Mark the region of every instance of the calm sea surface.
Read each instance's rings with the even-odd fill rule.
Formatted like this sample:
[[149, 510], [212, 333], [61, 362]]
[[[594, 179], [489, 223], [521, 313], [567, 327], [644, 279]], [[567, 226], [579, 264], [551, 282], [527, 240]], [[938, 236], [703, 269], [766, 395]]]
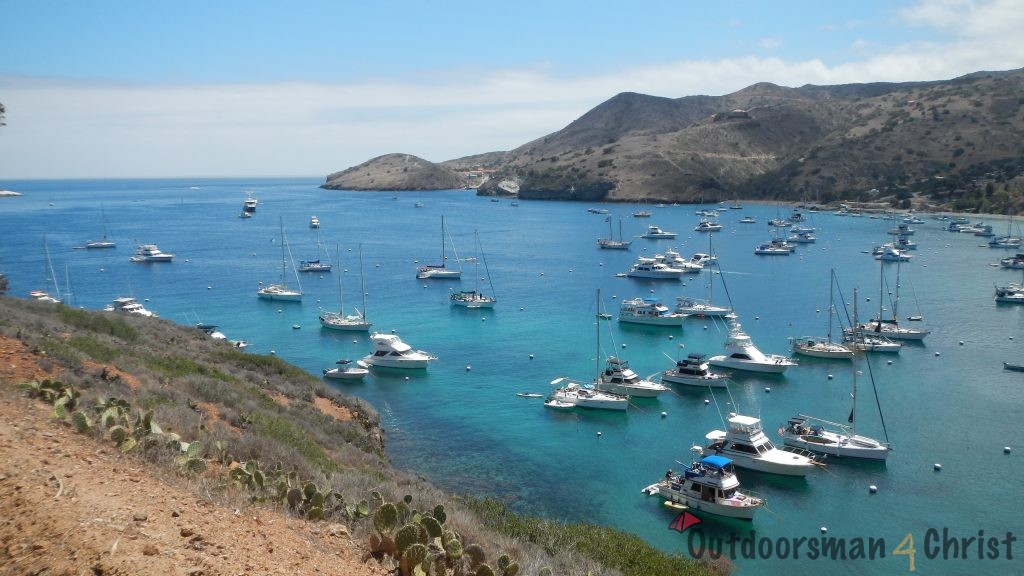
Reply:
[[[654, 213], [650, 219], [632, 218], [637, 205], [606, 205], [617, 235], [620, 217], [626, 237], [639, 234], [651, 223], [679, 233], [677, 240], [635, 240], [629, 252], [598, 250], [594, 239], [608, 234], [607, 216], [588, 213], [584, 203], [490, 200], [470, 191], [371, 193], [320, 190], [318, 180], [236, 180], [0, 181], [24, 196], [0, 199], [0, 270], [10, 278], [10, 295], [25, 297], [31, 289], [54, 291], [43, 250], [45, 237], [61, 293], [70, 279], [73, 305], [98, 310], [117, 296], [133, 295], [164, 318], [183, 324], [214, 323], [230, 338], [251, 341], [250, 352], [275, 354], [317, 375], [340, 358], [360, 358], [372, 349], [366, 335], [320, 331], [317, 310], [339, 308], [338, 277], [343, 279], [346, 309], [359, 305], [358, 246], [363, 247], [367, 314], [375, 326], [440, 357], [425, 373], [376, 372], [359, 384], [329, 384], [368, 400], [380, 411], [392, 461], [454, 492], [500, 497], [522, 512], [609, 525], [641, 536], [661, 549], [686, 554], [694, 534], [667, 529], [675, 514], [640, 493], [714, 429], [723, 427], [720, 414], [735, 410], [762, 418], [771, 437], [788, 416], [799, 412], [842, 421], [850, 411], [851, 364], [803, 358], [782, 377], [740, 376], [731, 385], [731, 394], [680, 388], [655, 400], [638, 401], [627, 413], [555, 412], [516, 392], [547, 393], [555, 377], [592, 378], [599, 330], [603, 355], [620, 354], [643, 376], [667, 369], [681, 353], [720, 353], [727, 331], [710, 320], [689, 319], [682, 329], [639, 327], [603, 320], [595, 330], [595, 290], [601, 289], [601, 307], [615, 314], [621, 299], [654, 295], [671, 304], [678, 295], [704, 296], [707, 273], [678, 282], [618, 278], [637, 256], [675, 247], [686, 256], [708, 250], [708, 237], [694, 232], [696, 206], [642, 207]], [[908, 572], [910, 556], [892, 553], [909, 532], [914, 538], [916, 569], [927, 574], [1017, 574], [1023, 571], [1024, 542], [1014, 542], [1014, 560], [979, 558], [976, 546], [962, 559], [942, 559], [942, 541], [927, 540], [929, 528], [958, 537], [1022, 535], [1024, 375], [1002, 370], [1002, 361], [1024, 361], [1024, 306], [994, 304], [993, 284], [1021, 280], [1021, 273], [991, 266], [1008, 252], [989, 249], [979, 237], [942, 231], [943, 223], [926, 217], [914, 237], [920, 246], [912, 262], [900, 266], [899, 316], [922, 315], [932, 332], [923, 345], [905, 345], [899, 356], [873, 355], [871, 367], [893, 452], [884, 466], [837, 461], [802, 481], [740, 471], [741, 484], [766, 496], [769, 506], [751, 524], [703, 517], [701, 536], [771, 538], [772, 558], [737, 559], [737, 574], [887, 574]], [[765, 353], [788, 353], [789, 337], [826, 334], [831, 268], [848, 303], [857, 287], [862, 318], [893, 302], [879, 295], [883, 271], [886, 292], [896, 292], [896, 265], [881, 265], [864, 251], [889, 238], [887, 220], [807, 214], [819, 240], [786, 257], [755, 256], [753, 246], [770, 238], [767, 219], [790, 214], [787, 206], [750, 205], [721, 213], [724, 230], [712, 236], [727, 288], [744, 328]], [[450, 307], [448, 293], [453, 288], [490, 290], [483, 266], [464, 261], [462, 282], [416, 280], [415, 265], [440, 259], [442, 214], [460, 258], [476, 255], [473, 231], [477, 231], [499, 304], [491, 311]], [[264, 302], [255, 296], [259, 283], [278, 281], [281, 265], [280, 218], [295, 260], [317, 257], [317, 240], [332, 252], [340, 245], [344, 271], [302, 277], [303, 303]], [[834, 538], [884, 539], [885, 558], [808, 560], [804, 544], [799, 559], [779, 559], [778, 539], [819, 538], [823, 525]], [[883, 434], [867, 366], [860, 360], [858, 432], [879, 438]], [[177, 256], [172, 264], [129, 263], [135, 243], [153, 243]], [[73, 249], [104, 234], [104, 222], [119, 246], [114, 250]], [[260, 201], [253, 219], [238, 219], [247, 190]], [[715, 301], [724, 301], [721, 278], [715, 276]], [[323, 223], [319, 233], [307, 226], [313, 214]], [[738, 224], [744, 214], [756, 217], [758, 224]], [[1008, 222], [992, 220], [1001, 233]]]

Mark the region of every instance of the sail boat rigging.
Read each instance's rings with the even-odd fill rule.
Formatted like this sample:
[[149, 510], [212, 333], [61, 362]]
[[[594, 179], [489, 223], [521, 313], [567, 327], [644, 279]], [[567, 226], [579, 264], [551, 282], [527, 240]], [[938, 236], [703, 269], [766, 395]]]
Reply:
[[[360, 272], [360, 285], [362, 297], [362, 311], [356, 309], [355, 314], [346, 315], [344, 305], [344, 295], [341, 277], [342, 273], [338, 275], [339, 309], [338, 313], [322, 311], [318, 318], [323, 328], [348, 331], [367, 331], [372, 324], [365, 317], [365, 290], [363, 282], [363, 271], [362, 244], [359, 248]], [[336, 247], [339, 270], [342, 269], [340, 248]]]
[[[704, 262], [703, 270], [709, 273], [706, 284], [707, 294], [706, 300], [689, 297], [677, 297], [675, 312], [702, 317], [727, 317], [734, 316], [731, 305], [727, 307], [714, 305], [712, 300], [714, 276], [715, 272], [712, 265], [717, 263], [717, 259], [714, 254], [711, 243], [712, 235], [708, 233], [708, 253], [705, 258], [700, 254], [695, 254], [691, 262], [697, 261]], [[721, 269], [718, 273], [721, 277]]]
[[[280, 229], [282, 242], [281, 269], [281, 282], [278, 284], [269, 284], [256, 290], [259, 298], [284, 301], [297, 301], [301, 302], [302, 296], [301, 285], [298, 274], [295, 270], [290, 251], [283, 227], [283, 217], [280, 221]], [[297, 285], [297, 289], [293, 290], [287, 285], [286, 274], [289, 263], [291, 263]]]
[[[847, 425], [800, 414], [789, 419], [785, 428], [780, 430], [786, 445], [804, 449], [816, 453], [832, 456], [876, 460], [886, 460], [891, 450], [880, 407], [872, 373], [871, 379], [886, 440], [884, 442], [857, 434], [856, 430], [857, 377], [858, 373], [856, 361], [854, 359], [852, 375], [852, 405]], [[854, 289], [854, 323], [857, 318], [857, 290]], [[870, 374], [870, 361], [868, 366]]]
[[[476, 248], [480, 256], [484, 263], [486, 276], [490, 286], [491, 296], [487, 296], [479, 291], [479, 273], [475, 271], [476, 279], [476, 289], [469, 291], [460, 291], [452, 293], [450, 297], [451, 304], [468, 308], [493, 308], [498, 299], [494, 296], [494, 291], [486, 261], [479, 238], [478, 232], [474, 230]], [[477, 271], [480, 264], [475, 263]]]
[[319, 226], [317, 226], [316, 244], [317, 246], [317, 259], [299, 261], [301, 262], [298, 268], [298, 272], [330, 272], [332, 269], [332, 265], [329, 261], [324, 263], [320, 258], [321, 252], [321, 243], [320, 239]]
[[834, 297], [835, 287], [835, 274], [833, 268], [830, 272], [830, 295], [828, 313], [828, 330], [826, 338], [816, 337], [801, 337], [792, 339], [792, 348], [794, 352], [808, 356], [832, 359], [852, 359], [854, 355], [854, 350], [846, 345], [834, 342], [832, 338], [832, 320], [835, 313]]
[[33, 290], [28, 294], [33, 300], [52, 303], [61, 303], [61, 296], [59, 287], [54, 272], [53, 267], [48, 248], [46, 238], [44, 235], [43, 242], [44, 253], [46, 260], [48, 275], [48, 279], [53, 285], [54, 293], [53, 295], [41, 290]]
[[[447, 230], [443, 214], [441, 217], [441, 263], [438, 265], [426, 265], [418, 267], [416, 278], [421, 279], [433, 278], [440, 279], [461, 279], [461, 261], [457, 270], [447, 267], [445, 238]], [[457, 253], [455, 252], [456, 261], [459, 261]], [[450, 234], [448, 240], [451, 241]], [[452, 244], [454, 254], [454, 244]]]
[[913, 329], [900, 326], [898, 322], [898, 310], [900, 286], [900, 261], [897, 260], [895, 297], [892, 303], [892, 315], [890, 319], [883, 318], [882, 312], [884, 273], [880, 271], [879, 313], [877, 318], [873, 319], [866, 323], [858, 325], [857, 330], [866, 336], [872, 334], [895, 340], [912, 340], [919, 341], [924, 339], [931, 331], [925, 328]]
[[102, 240], [93, 240], [86, 243], [84, 247], [87, 249], [101, 249], [116, 248], [116, 244], [113, 240], [108, 238], [109, 233], [107, 228], [107, 224], [105, 216], [105, 211], [101, 206], [101, 212], [104, 230], [104, 232]]

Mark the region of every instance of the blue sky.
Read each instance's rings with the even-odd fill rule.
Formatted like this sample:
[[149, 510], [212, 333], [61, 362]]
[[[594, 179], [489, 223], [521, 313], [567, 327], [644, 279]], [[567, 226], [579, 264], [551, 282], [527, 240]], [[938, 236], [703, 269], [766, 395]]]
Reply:
[[0, 100], [7, 108], [7, 126], [0, 129], [0, 178], [325, 175], [388, 152], [406, 152], [435, 162], [492, 150], [507, 150], [557, 130], [618, 92], [630, 91], [675, 98], [695, 94], [723, 95], [761, 80], [786, 85], [947, 79], [978, 70], [1005, 70], [1024, 66], [1024, 0], [800, 1], [708, 3], [656, 1], [631, 3], [592, 1], [493, 3], [471, 2], [202, 2], [187, 0], [171, 3], [100, 0], [73, 2], [0, 0]]

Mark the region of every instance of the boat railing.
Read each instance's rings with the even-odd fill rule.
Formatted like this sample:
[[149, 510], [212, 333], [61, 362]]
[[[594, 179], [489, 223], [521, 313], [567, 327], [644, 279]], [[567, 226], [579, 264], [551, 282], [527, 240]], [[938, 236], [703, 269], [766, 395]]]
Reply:
[[782, 446], [777, 448], [783, 451], [807, 457], [816, 464], [822, 465], [824, 464], [818, 460], [822, 455], [813, 453], [811, 451], [787, 445]]
[[798, 416], [807, 420], [811, 420], [822, 423], [838, 427], [844, 430], [850, 430], [850, 425], [835, 422], [802, 414]]

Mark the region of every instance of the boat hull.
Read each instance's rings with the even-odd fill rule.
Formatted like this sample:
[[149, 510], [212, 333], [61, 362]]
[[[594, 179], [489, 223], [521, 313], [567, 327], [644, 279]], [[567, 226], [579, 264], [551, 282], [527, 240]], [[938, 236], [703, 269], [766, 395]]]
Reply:
[[294, 292], [277, 292], [261, 290], [258, 293], [259, 298], [269, 300], [281, 301], [300, 302], [302, 298], [302, 293]]
[[322, 315], [319, 319], [320, 323], [323, 328], [342, 331], [368, 331], [372, 325], [369, 321], [338, 319], [333, 319]]
[[695, 377], [687, 376], [663, 374], [661, 378], [663, 382], [667, 382], [697, 387], [727, 388], [727, 378], [722, 377], [716, 378]]
[[807, 434], [798, 436], [786, 434], [784, 438], [784, 443], [789, 446], [828, 456], [874, 460], [886, 460], [890, 451], [888, 448], [874, 441], [866, 442], [859, 442], [856, 437], [847, 440], [829, 439]]
[[672, 316], [650, 317], [641, 317], [620, 315], [618, 319], [621, 322], [639, 324], [661, 326], [682, 326], [686, 318], [685, 316]]
[[361, 379], [368, 374], [368, 370], [364, 369], [330, 369], [323, 372], [323, 378], [342, 380], [356, 380]]
[[[816, 465], [788, 464], [757, 458], [750, 458], [748, 454], [731, 450], [716, 451], [713, 445], [705, 449], [705, 454], [717, 454], [732, 459], [735, 466], [766, 473], [789, 476], [806, 477]], [[793, 454], [794, 458], [800, 458], [800, 456]]]
[[761, 373], [780, 374], [794, 364], [788, 363], [768, 363], [746, 362], [730, 359], [723, 356], [716, 356], [708, 359], [708, 364], [723, 368]]
[[413, 369], [420, 369], [427, 368], [430, 359], [406, 359], [402, 360], [382, 358], [378, 358], [371, 356], [363, 357], [363, 362], [369, 365], [380, 368]]
[[[679, 491], [673, 490], [666, 482], [661, 482], [657, 486], [659, 496], [668, 502], [683, 504], [690, 510], [704, 512], [720, 516], [745, 520], [752, 520], [756, 512], [763, 504], [749, 505], [722, 503], [714, 501], [705, 501], [698, 497]], [[736, 500], [738, 504], [744, 500]]]

